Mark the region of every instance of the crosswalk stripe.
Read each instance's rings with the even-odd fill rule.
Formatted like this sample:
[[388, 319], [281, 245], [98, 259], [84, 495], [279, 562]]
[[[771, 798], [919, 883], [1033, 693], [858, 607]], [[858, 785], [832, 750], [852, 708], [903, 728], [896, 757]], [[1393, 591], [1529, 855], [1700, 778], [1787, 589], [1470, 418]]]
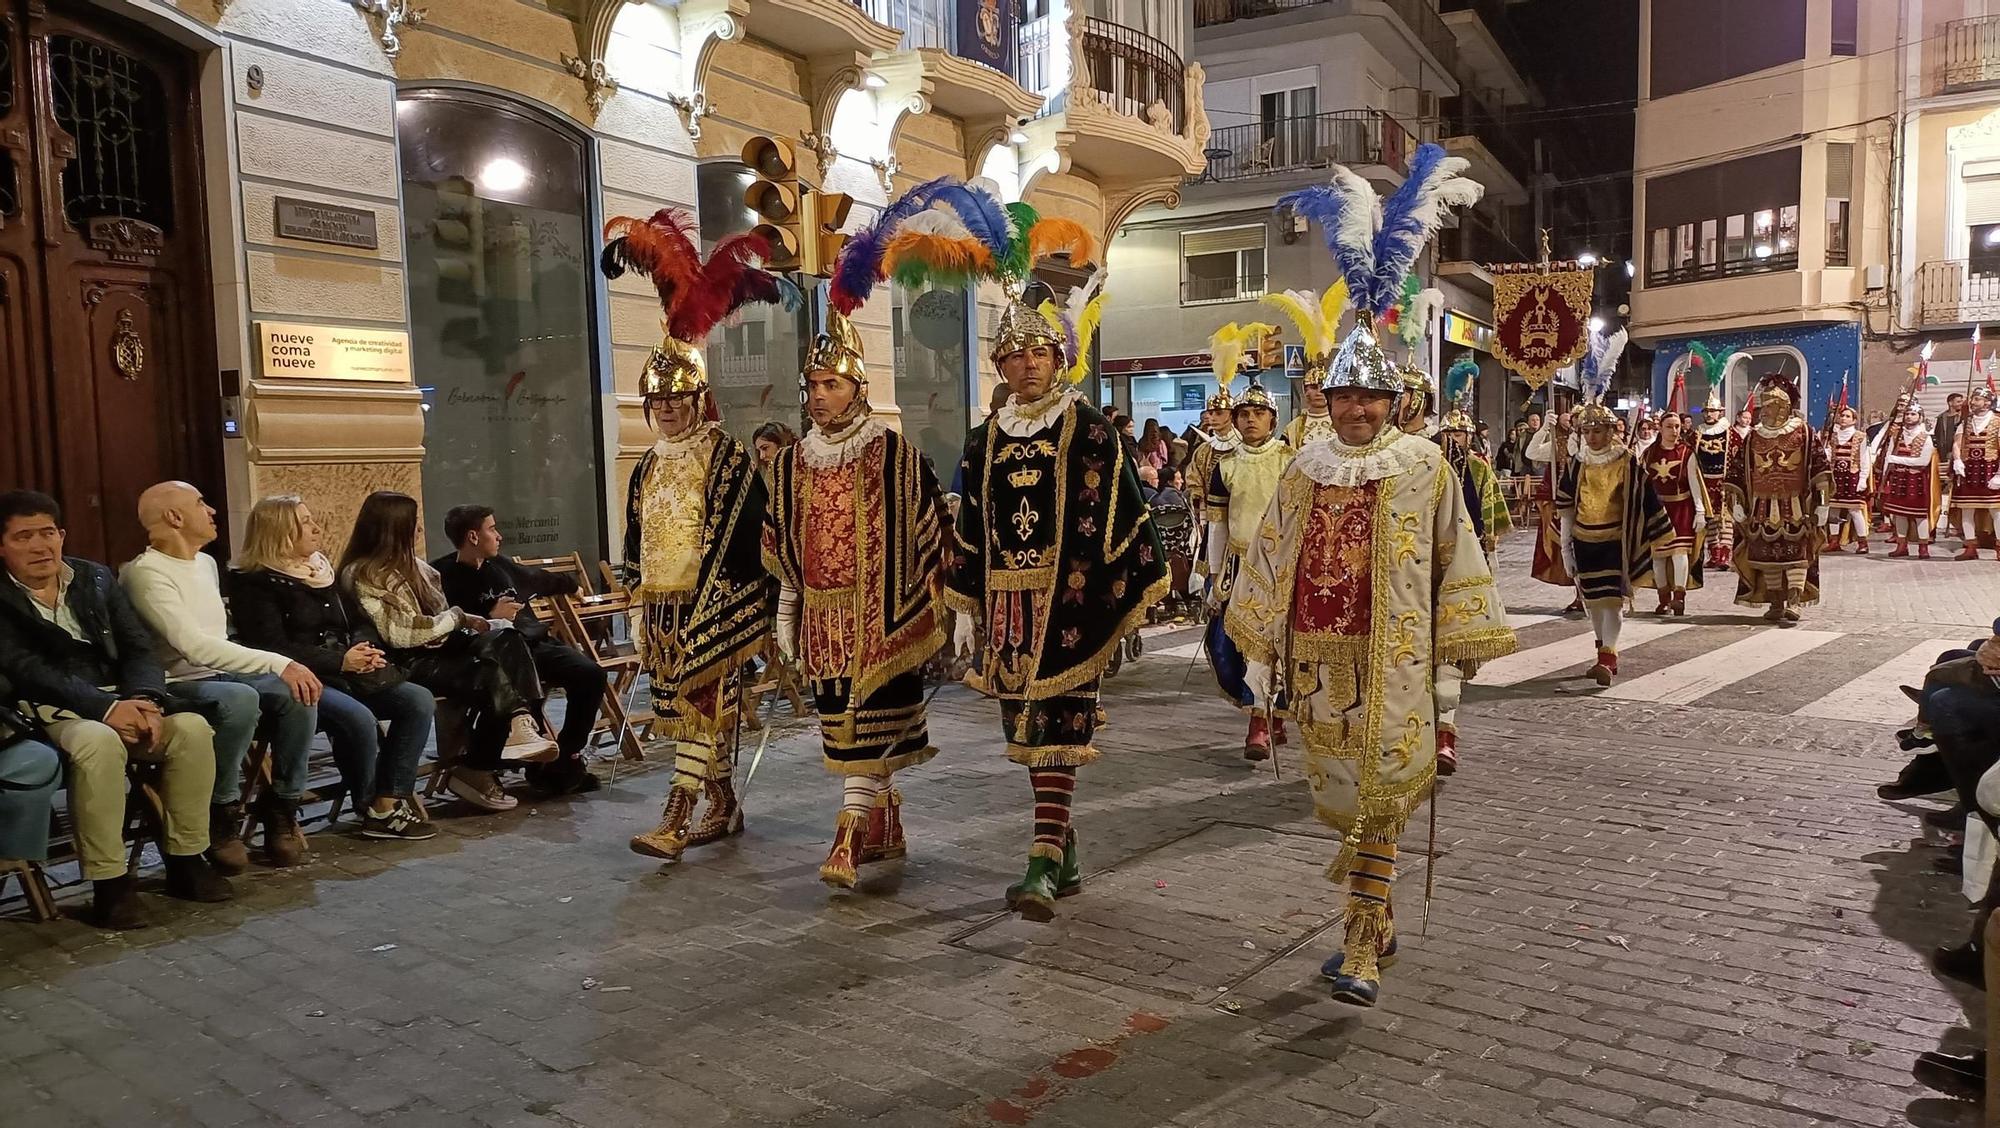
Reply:
[[1914, 712], [1914, 706], [1898, 687], [1904, 684], [1921, 685], [1925, 674], [1940, 652], [1963, 647], [1964, 639], [1928, 639], [1864, 673], [1829, 693], [1795, 710], [1793, 715], [1893, 723], [1902, 721]]
[[[1474, 680], [1474, 684], [1485, 686], [1510, 686], [1545, 676], [1570, 667], [1590, 663], [1595, 657], [1592, 634], [1587, 627], [1579, 634], [1570, 636], [1559, 641], [1515, 653], [1483, 664]], [[1622, 651], [1690, 628], [1693, 624], [1644, 621], [1628, 621], [1624, 626], [1620, 642]]]
[[1602, 697], [1683, 706], [1843, 637], [1843, 632], [1798, 630], [1763, 630], [1723, 647], [1617, 685], [1598, 696]]
[[1561, 620], [1563, 616], [1554, 614], [1542, 613], [1508, 613], [1507, 618], [1507, 624], [1511, 629], [1519, 630], [1544, 623]]

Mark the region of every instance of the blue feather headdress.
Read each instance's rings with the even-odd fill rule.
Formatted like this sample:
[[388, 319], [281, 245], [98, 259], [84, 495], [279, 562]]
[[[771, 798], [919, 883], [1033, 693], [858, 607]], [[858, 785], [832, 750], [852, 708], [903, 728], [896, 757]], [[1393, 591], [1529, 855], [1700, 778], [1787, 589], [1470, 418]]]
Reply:
[[1479, 369], [1478, 363], [1469, 355], [1462, 355], [1447, 370], [1442, 388], [1443, 401], [1460, 405], [1464, 401], [1469, 403]]
[[1334, 166], [1331, 182], [1281, 196], [1278, 205], [1319, 224], [1356, 307], [1377, 318], [1389, 312], [1402, 298], [1404, 285], [1425, 246], [1442, 226], [1450, 208], [1470, 206], [1482, 196], [1481, 185], [1462, 176], [1470, 162], [1449, 156], [1440, 146], [1426, 143], [1414, 153], [1407, 180], [1386, 200], [1379, 197], [1363, 176], [1344, 166]]

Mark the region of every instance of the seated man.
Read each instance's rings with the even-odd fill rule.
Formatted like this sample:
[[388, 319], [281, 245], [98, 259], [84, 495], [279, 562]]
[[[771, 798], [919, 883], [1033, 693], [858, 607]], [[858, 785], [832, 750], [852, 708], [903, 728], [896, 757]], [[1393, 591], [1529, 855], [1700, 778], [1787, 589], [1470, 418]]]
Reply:
[[34, 738], [35, 726], [12, 706], [16, 695], [4, 677], [0, 677], [0, 860], [35, 862], [46, 861], [53, 798], [61, 782], [61, 761], [56, 750]]
[[[1936, 743], [1927, 704], [1937, 691], [1965, 680], [1965, 660], [1972, 659], [1985, 644], [1986, 639], [1973, 639], [1966, 647], [1941, 652], [1927, 672], [1921, 688], [1905, 685], [1900, 689], [1918, 705], [1917, 715], [1908, 726], [1897, 731], [1899, 743], [1904, 751], [1935, 747]], [[1902, 770], [1896, 780], [1878, 787], [1878, 796], [1885, 800], [1899, 800], [1954, 790], [1954, 781], [1938, 751], [1919, 751]], [[1965, 812], [1961, 809], [1950, 813], [1953, 827]], [[1993, 637], [2000, 637], [2000, 617], [1993, 624]]]
[[214, 702], [217, 767], [210, 814], [211, 862], [223, 873], [239, 872], [248, 861], [241, 834], [242, 765], [262, 722], [268, 724], [272, 762], [272, 786], [260, 799], [256, 816], [263, 828], [266, 861], [281, 868], [301, 863], [307, 848], [296, 814], [306, 784], [311, 741], [318, 726], [317, 708], [323, 685], [308, 668], [284, 656], [231, 643], [216, 561], [201, 550], [218, 537], [215, 514], [194, 486], [174, 480], [149, 487], [139, 497], [138, 516], [148, 535], [150, 548], [120, 569], [121, 583], [130, 602], [163, 645], [161, 650], [173, 692]]
[[510, 596], [524, 607], [512, 622], [527, 642], [544, 687], [565, 691], [565, 719], [556, 740], [558, 759], [550, 764], [531, 764], [526, 771], [529, 784], [554, 795], [597, 790], [600, 782], [589, 772], [584, 755], [608, 686], [606, 671], [578, 650], [551, 637], [548, 628], [526, 606], [533, 598], [573, 595], [580, 589], [573, 578], [522, 565], [499, 552], [503, 539], [490, 506], [460, 505], [447, 512], [444, 529], [457, 551], [434, 561], [448, 603], [474, 615], [488, 616], [499, 599]]
[[169, 694], [151, 636], [105, 565], [64, 556], [59, 506], [48, 496], [30, 491], [0, 493], [0, 559], [9, 577], [0, 584], [0, 674], [12, 682], [18, 699], [30, 708], [68, 762], [71, 815], [83, 876], [94, 883], [94, 921], [103, 928], [128, 929], [148, 924], [127, 868], [124, 838], [128, 760], [162, 762], [163, 854], [168, 895], [206, 903], [229, 900], [233, 891], [202, 857], [209, 839], [208, 806], [216, 764], [211, 725], [184, 700]]

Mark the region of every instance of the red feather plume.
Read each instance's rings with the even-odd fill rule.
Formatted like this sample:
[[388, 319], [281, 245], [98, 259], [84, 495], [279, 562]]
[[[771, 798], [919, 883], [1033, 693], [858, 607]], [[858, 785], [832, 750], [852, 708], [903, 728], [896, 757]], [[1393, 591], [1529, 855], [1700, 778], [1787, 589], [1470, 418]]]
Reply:
[[759, 297], [760, 283], [769, 283], [770, 295], [762, 300], [776, 300], [775, 278], [760, 267], [770, 254], [768, 241], [754, 233], [729, 236], [719, 242], [701, 266], [699, 283], [682, 296], [668, 318], [668, 331], [678, 339], [697, 342], [704, 340], [711, 330], [743, 305]]
[[679, 306], [700, 288], [703, 272], [694, 218], [679, 208], [665, 208], [644, 221], [635, 217], [614, 217], [605, 224], [605, 245], [600, 264], [607, 278], [616, 279], [630, 270], [652, 279], [659, 294], [664, 318], [671, 323]]

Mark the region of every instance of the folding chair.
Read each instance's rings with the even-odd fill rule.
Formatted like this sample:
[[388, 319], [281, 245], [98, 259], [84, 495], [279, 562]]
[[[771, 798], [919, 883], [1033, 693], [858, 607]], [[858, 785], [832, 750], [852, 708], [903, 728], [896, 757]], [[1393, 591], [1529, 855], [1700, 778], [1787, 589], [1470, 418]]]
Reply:
[[[644, 749], [625, 704], [629, 692], [644, 669], [629, 627], [634, 604], [630, 592], [622, 589], [611, 593], [566, 598], [556, 608], [569, 641], [608, 674], [607, 686], [596, 732], [611, 731], [624, 759], [644, 760]], [[625, 624], [625, 639], [618, 638], [618, 625]]]
[[450, 698], [438, 697], [435, 724], [436, 755], [429, 768], [421, 793], [421, 800], [428, 800], [434, 797], [450, 772], [464, 757], [470, 738], [467, 709]]

